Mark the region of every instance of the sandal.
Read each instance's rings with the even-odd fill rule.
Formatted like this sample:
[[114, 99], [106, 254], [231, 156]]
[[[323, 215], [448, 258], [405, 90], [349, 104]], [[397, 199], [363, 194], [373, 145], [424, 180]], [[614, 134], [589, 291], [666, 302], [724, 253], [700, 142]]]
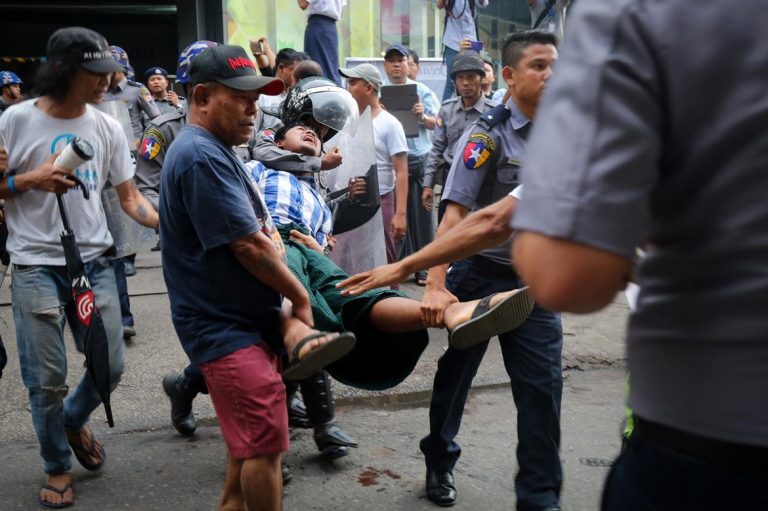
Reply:
[[449, 346], [458, 349], [467, 349], [491, 337], [514, 330], [523, 324], [530, 314], [534, 306], [534, 300], [526, 286], [493, 306], [490, 305], [491, 300], [498, 292], [485, 297], [479, 302], [472, 314], [472, 318], [456, 327], [449, 335]]
[[[90, 429], [84, 426], [90, 448], [86, 448], [83, 443], [73, 442], [68, 434], [68, 442], [79, 463], [86, 469], [90, 471], [94, 471], [100, 469], [103, 465], [106, 459], [106, 453], [102, 445], [98, 442]], [[101, 460], [97, 463], [89, 463], [89, 458], [95, 458]]]
[[[45, 508], [52, 509], [63, 509], [74, 505], [74, 500], [70, 502], [52, 503], [45, 500], [39, 495], [38, 501], [39, 505]], [[65, 494], [72, 486], [70, 482], [62, 488], [58, 488], [51, 485], [47, 484], [42, 485], [41, 490], [47, 490], [60, 495], [63, 499]]]
[[284, 372], [284, 377], [289, 380], [301, 381], [318, 372], [328, 365], [342, 358], [352, 350], [355, 344], [355, 335], [350, 332], [342, 332], [327, 342], [313, 349], [303, 358], [299, 358], [300, 351], [309, 341], [332, 334], [328, 332], [320, 332], [306, 336], [297, 343], [291, 353], [289, 362]]

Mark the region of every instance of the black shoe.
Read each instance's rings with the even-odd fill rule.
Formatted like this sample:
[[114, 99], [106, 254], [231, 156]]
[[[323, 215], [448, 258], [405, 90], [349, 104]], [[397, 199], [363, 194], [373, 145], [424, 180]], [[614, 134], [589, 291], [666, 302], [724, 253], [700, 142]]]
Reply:
[[356, 448], [359, 444], [342, 429], [334, 423], [331, 423], [315, 428], [314, 437], [317, 446], [324, 458], [328, 460], [334, 460], [348, 455], [350, 447]]
[[427, 498], [436, 505], [443, 507], [449, 507], [456, 504], [457, 494], [454, 484], [452, 473], [448, 471], [442, 472], [427, 470], [426, 481], [426, 490]]
[[184, 375], [172, 373], [164, 377], [162, 384], [165, 392], [171, 400], [171, 420], [173, 425], [177, 432], [184, 436], [190, 436], [196, 431], [196, 423], [192, 409], [192, 401], [197, 393], [189, 390], [185, 382]]
[[137, 271], [135, 267], [134, 263], [128, 260], [124, 260], [124, 265], [125, 273], [126, 277], [130, 277], [136, 275]]
[[149, 250], [154, 251], [160, 251], [161, 249], [160, 241], [158, 240], [157, 244]]
[[295, 393], [288, 398], [288, 412], [289, 424], [291, 427], [306, 428], [311, 428], [312, 424], [307, 412], [304, 401]]
[[123, 337], [125, 341], [137, 335], [137, 332], [134, 326], [130, 325], [123, 325], [122, 329], [123, 333]]
[[282, 465], [282, 480], [283, 486], [287, 485], [291, 481], [293, 476], [289, 466], [286, 462], [283, 456]]

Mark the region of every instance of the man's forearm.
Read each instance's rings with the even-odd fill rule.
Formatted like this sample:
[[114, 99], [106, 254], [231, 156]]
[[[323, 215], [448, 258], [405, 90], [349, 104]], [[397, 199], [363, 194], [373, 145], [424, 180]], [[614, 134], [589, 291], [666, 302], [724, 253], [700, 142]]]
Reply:
[[157, 213], [149, 201], [141, 195], [133, 180], [133, 178], [115, 187], [120, 200], [121, 207], [125, 213], [138, 223], [149, 228], [158, 229], [159, 218]]
[[[455, 226], [459, 224], [467, 215], [469, 211], [467, 208], [452, 202], [448, 202], [445, 212], [435, 235], [435, 239], [438, 240], [442, 237]], [[440, 287], [444, 287], [445, 283], [445, 278], [448, 268], [448, 263], [444, 263], [430, 268], [427, 280], [427, 285], [431, 287], [435, 286]]]
[[306, 290], [291, 272], [280, 256], [271, 239], [259, 231], [250, 235], [234, 241], [230, 243], [230, 247], [240, 264], [261, 282], [295, 303], [304, 303], [308, 298]]
[[480, 251], [497, 245], [507, 240], [513, 231], [509, 225], [509, 221], [513, 215], [518, 200], [509, 196], [487, 207], [470, 215], [443, 234], [438, 228], [438, 235], [435, 240], [417, 252], [403, 259], [402, 264], [408, 274], [423, 270], [438, 265], [442, 265], [468, 257]]
[[401, 157], [396, 159], [398, 161], [393, 161], [396, 174], [396, 181], [395, 185], [396, 197], [396, 214], [406, 215], [407, 210], [408, 188], [408, 174], [407, 157]]

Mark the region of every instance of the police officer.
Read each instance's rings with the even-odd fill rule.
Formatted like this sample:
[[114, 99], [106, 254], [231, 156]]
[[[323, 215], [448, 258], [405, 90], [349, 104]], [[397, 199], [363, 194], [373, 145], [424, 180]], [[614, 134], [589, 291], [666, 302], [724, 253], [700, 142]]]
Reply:
[[481, 88], [481, 80], [485, 78], [486, 73], [483, 61], [476, 52], [465, 52], [456, 56], [451, 73], [459, 94], [444, 102], [437, 117], [432, 147], [427, 159], [421, 200], [425, 209], [432, 211], [435, 185], [443, 185], [445, 176], [453, 161], [455, 145], [466, 128], [497, 103], [483, 96]]
[[176, 112], [180, 110], [185, 111], [185, 98], [178, 96], [175, 91], [169, 88], [168, 73], [163, 67], [155, 66], [147, 69], [144, 74], [144, 81], [148, 90], [151, 94], [156, 105], [162, 114]]
[[12, 105], [17, 103], [23, 100], [20, 87], [23, 82], [16, 74], [10, 71], [0, 71], [0, 85], [1, 89], [0, 102], [0, 114]]
[[151, 120], [160, 115], [160, 111], [155, 103], [149, 90], [142, 84], [128, 79], [126, 75], [130, 66], [127, 53], [121, 48], [117, 46], [110, 46], [113, 58], [123, 67], [123, 71], [115, 72], [107, 92], [104, 98], [104, 103], [112, 101], [121, 101], [125, 103], [128, 109], [130, 120], [132, 138], [129, 139], [129, 147], [134, 154], [138, 148], [138, 144], [144, 130], [143, 112]]
[[[502, 199], [519, 184], [518, 171], [523, 160], [527, 134], [557, 53], [555, 36], [544, 32], [527, 31], [511, 34], [503, 44], [503, 76], [512, 93], [510, 102], [488, 110], [465, 131], [458, 143], [442, 199], [447, 205], [437, 234], [438, 238], [470, 212]], [[518, 472], [515, 482], [517, 510], [558, 510], [562, 475], [558, 451], [560, 439], [559, 417], [562, 388], [561, 360], [562, 330], [559, 316], [536, 306], [528, 319], [517, 329], [499, 336], [501, 348], [518, 412]], [[462, 450], [455, 440], [469, 389], [488, 345], [487, 341], [463, 351], [449, 347], [438, 362], [430, 408], [430, 433], [420, 443], [427, 467], [427, 497], [440, 506], [454, 505], [457, 496], [452, 471]], [[440, 322], [442, 306], [455, 300], [470, 300], [493, 292], [525, 286], [511, 266], [509, 241], [453, 264], [446, 278], [446, 267], [431, 267], [422, 307], [428, 324]]]

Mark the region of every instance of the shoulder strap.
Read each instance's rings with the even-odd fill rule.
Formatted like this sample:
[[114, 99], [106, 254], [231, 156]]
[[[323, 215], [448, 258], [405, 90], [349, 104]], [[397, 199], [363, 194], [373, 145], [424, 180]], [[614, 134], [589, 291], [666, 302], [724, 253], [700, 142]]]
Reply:
[[497, 105], [483, 113], [477, 121], [482, 123], [490, 129], [506, 121], [511, 115], [511, 111], [503, 105]]
[[553, 6], [557, 0], [548, 0], [544, 8], [533, 25], [531, 29], [537, 29], [549, 11]]

